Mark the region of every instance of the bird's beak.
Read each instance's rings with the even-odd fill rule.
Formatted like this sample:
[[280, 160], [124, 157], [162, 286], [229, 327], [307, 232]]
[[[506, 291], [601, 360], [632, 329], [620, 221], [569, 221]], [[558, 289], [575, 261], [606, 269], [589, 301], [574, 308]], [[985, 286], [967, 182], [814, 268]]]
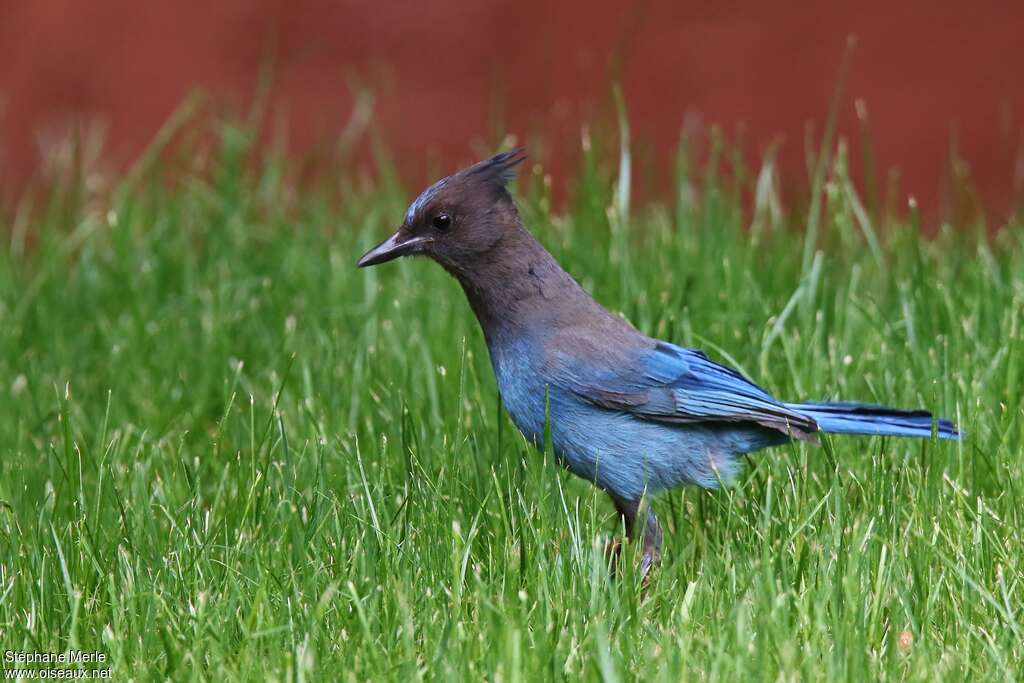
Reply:
[[357, 263], [357, 267], [361, 268], [380, 264], [408, 254], [418, 252], [423, 245], [431, 239], [426, 236], [413, 236], [400, 228], [397, 232], [381, 243], [364, 254]]

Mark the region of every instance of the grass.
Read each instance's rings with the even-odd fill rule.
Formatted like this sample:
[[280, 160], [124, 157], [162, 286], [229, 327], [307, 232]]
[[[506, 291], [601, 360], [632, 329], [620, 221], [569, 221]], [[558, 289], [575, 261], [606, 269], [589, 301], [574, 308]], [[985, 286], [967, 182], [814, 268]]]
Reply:
[[223, 124], [209, 153], [153, 155], [108, 192], [90, 195], [74, 177], [15, 212], [0, 271], [0, 650], [100, 650], [107, 655], [115, 680], [417, 680], [1019, 680], [1022, 668], [1024, 367], [1024, 230], [1011, 225], [991, 240], [970, 225], [923, 240], [911, 219], [878, 228], [860, 205], [839, 154], [822, 189], [827, 196], [805, 266], [803, 233], [775, 227], [760, 200], [753, 232], [740, 212], [739, 187], [679, 156], [676, 202], [635, 206], [628, 217], [629, 189], [613, 184], [619, 156], [588, 149], [566, 212], [553, 212], [540, 171], [529, 168], [517, 192], [527, 224], [590, 292], [649, 334], [707, 350], [786, 399], [846, 398], [928, 407], [956, 419], [968, 433], [962, 442], [829, 438], [821, 449], [798, 445], [755, 454], [737, 486], [718, 491], [676, 490], [653, 503], [666, 528], [665, 560], [646, 593], [630, 569], [616, 581], [606, 571], [605, 542], [618, 531], [606, 498], [527, 446], [502, 411], [481, 335], [458, 287], [441, 269], [421, 259], [358, 272], [353, 261], [400, 220], [411, 194], [388, 180], [369, 185], [354, 174], [296, 191], [288, 164], [273, 155], [249, 164], [255, 143], [246, 129]]

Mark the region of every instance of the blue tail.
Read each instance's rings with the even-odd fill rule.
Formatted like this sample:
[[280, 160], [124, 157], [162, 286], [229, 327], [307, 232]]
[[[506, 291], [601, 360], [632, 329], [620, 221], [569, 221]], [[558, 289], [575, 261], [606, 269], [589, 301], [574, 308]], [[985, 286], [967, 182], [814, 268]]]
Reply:
[[[933, 434], [933, 415], [925, 410], [901, 410], [878, 405], [850, 402], [786, 404], [788, 408], [813, 418], [823, 432], [830, 433], [931, 438]], [[960, 433], [950, 420], [940, 418], [934, 421], [934, 434], [940, 438], [949, 439], [960, 439]]]

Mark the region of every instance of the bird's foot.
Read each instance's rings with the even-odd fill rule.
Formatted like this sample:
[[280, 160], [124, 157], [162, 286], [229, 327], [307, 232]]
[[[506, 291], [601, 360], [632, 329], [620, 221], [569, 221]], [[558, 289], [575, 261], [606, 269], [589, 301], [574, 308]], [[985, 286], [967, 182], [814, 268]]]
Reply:
[[[645, 545], [644, 549], [637, 566], [637, 572], [641, 579], [644, 589], [648, 586], [652, 579], [655, 567], [660, 563], [660, 551], [656, 548]], [[616, 579], [620, 574], [620, 564], [623, 560], [623, 542], [617, 539], [610, 539], [605, 546], [605, 552], [611, 576]]]
[[656, 567], [660, 562], [660, 553], [657, 548], [649, 547], [646, 544], [639, 565], [639, 573], [641, 577], [642, 585], [644, 589], [648, 588], [653, 579]]
[[[649, 586], [653, 573], [653, 568], [660, 562], [660, 549], [662, 542], [662, 531], [653, 510], [648, 506], [645, 513], [640, 510], [641, 499], [627, 499], [611, 493], [611, 497], [624, 523], [624, 527], [631, 538], [638, 541], [642, 540], [642, 555], [639, 562], [638, 571], [645, 589]], [[621, 543], [614, 543], [615, 553], [612, 563], [612, 574], [616, 576], [615, 566], [621, 553]]]

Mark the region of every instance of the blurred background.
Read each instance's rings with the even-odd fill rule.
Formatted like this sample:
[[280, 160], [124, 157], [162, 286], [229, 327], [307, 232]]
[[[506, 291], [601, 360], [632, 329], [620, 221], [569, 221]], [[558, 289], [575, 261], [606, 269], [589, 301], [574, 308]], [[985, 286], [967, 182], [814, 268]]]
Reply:
[[[953, 2], [863, 0], [857, 3], [623, 2], [384, 2], [305, 0], [232, 0], [162, 3], [128, 1], [8, 0], [0, 4], [0, 176], [8, 199], [43, 171], [54, 148], [71, 135], [89, 139], [94, 163], [114, 170], [130, 165], [189, 94], [200, 88], [214, 106], [245, 113], [259, 100], [268, 112], [267, 134], [285, 140], [289, 151], [301, 157], [345, 139], [354, 141], [355, 161], [374, 171], [371, 140], [379, 141], [413, 190], [437, 172], [494, 148], [504, 132], [512, 133], [555, 173], [574, 169], [581, 150], [581, 124], [615, 120], [612, 83], [621, 83], [630, 116], [640, 194], [671, 191], [671, 161], [684, 132], [698, 155], [706, 155], [712, 124], [740, 145], [755, 168], [776, 144], [783, 197], [797, 202], [808, 186], [808, 140], [819, 146], [833, 95], [842, 84], [837, 120], [839, 133], [849, 145], [852, 176], [870, 185], [869, 200], [905, 206], [905, 195], [915, 195], [930, 221], [967, 219], [981, 211], [1000, 223], [1021, 204], [1024, 185], [1024, 81], [1021, 77], [1024, 2]], [[598, 144], [617, 145], [614, 125], [593, 128]], [[838, 76], [848, 51], [847, 77]]]

